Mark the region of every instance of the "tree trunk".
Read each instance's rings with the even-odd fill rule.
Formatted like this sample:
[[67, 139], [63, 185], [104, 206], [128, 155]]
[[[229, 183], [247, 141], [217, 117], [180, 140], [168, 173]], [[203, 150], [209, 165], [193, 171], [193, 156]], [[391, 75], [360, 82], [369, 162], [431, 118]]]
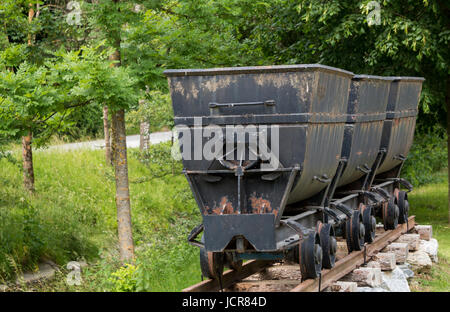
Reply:
[[23, 164], [23, 168], [24, 188], [33, 193], [35, 189], [34, 182], [34, 171], [33, 167], [32, 148], [31, 144], [32, 142], [32, 133], [33, 132], [29, 131], [28, 135], [22, 137], [22, 146]]
[[[134, 246], [132, 234], [131, 215], [131, 210], [129, 190], [127, 154], [125, 120], [125, 113], [123, 109], [111, 112], [111, 121], [113, 133], [113, 159], [115, 171], [116, 191], [116, 202], [118, 226], [118, 233], [120, 258], [123, 263], [134, 261]], [[119, 49], [120, 47], [120, 38], [115, 43], [116, 50], [114, 52], [109, 58], [118, 62], [111, 66], [120, 66], [121, 60]], [[115, 4], [119, 2], [119, 0], [114, 0]]]
[[132, 235], [131, 216], [131, 212], [129, 190], [128, 175], [127, 154], [124, 109], [119, 110], [119, 111], [112, 113], [113, 135], [115, 176], [116, 184], [116, 200], [118, 227], [120, 257], [121, 261], [126, 262], [134, 260], [134, 245]]
[[[33, 4], [31, 3], [29, 3], [29, 6], [30, 8], [28, 12], [28, 22], [31, 23], [34, 16], [35, 12], [33, 8]], [[28, 35], [28, 46], [31, 46], [32, 44], [32, 36], [30, 32]]]
[[105, 148], [105, 154], [106, 162], [108, 165], [112, 165], [111, 150], [110, 135], [108, 115], [108, 107], [104, 105], [103, 110], [103, 120], [104, 128]]
[[[22, 137], [22, 148], [23, 164], [23, 168], [24, 188], [33, 193], [35, 189], [34, 180], [34, 174], [32, 152], [32, 133], [30, 129], [27, 135]], [[31, 23], [34, 16], [34, 11], [33, 6], [30, 2], [29, 6], [28, 17], [28, 22]], [[28, 35], [28, 46], [32, 46], [32, 37], [30, 32]]]
[[448, 158], [448, 222], [450, 225], [450, 75], [447, 76], [446, 97], [447, 118], [447, 146], [448, 152], [447, 150]]
[[[145, 121], [141, 121], [140, 126], [140, 151], [148, 150], [150, 143], [150, 124], [147, 120]], [[139, 106], [144, 105], [145, 101], [146, 100], [143, 99], [139, 100]]]

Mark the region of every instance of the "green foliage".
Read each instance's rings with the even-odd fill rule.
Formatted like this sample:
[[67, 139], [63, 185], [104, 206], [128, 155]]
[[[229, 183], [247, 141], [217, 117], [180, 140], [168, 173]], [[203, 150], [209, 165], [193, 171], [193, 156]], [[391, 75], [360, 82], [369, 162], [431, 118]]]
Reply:
[[7, 70], [4, 64], [0, 73], [0, 136], [14, 138], [21, 136], [31, 130], [34, 134], [35, 142], [38, 146], [46, 143], [53, 133], [57, 131], [66, 130], [75, 123], [76, 119], [72, 118], [71, 122], [65, 123], [66, 117], [75, 114], [75, 108], [92, 104], [100, 111], [103, 103], [108, 103], [112, 111], [118, 109], [127, 108], [137, 101], [135, 82], [130, 76], [126, 68], [116, 67], [111, 67], [111, 62], [107, 60], [108, 55], [112, 53], [111, 50], [102, 50], [98, 47], [83, 47], [79, 50], [73, 52], [57, 51], [54, 58], [45, 62], [42, 66], [33, 65], [26, 62], [19, 65], [16, 72]]
[[22, 63], [16, 73], [4, 70], [0, 72], [0, 135], [7, 136], [13, 136], [23, 135], [26, 131], [33, 130], [33, 126], [36, 126], [37, 121], [42, 121], [41, 116], [47, 117], [50, 113], [50, 109], [55, 103], [56, 93], [49, 82], [49, 72], [47, 68], [43, 67], [39, 67], [26, 63]]
[[111, 67], [112, 61], [106, 61], [107, 57], [112, 54], [113, 49], [101, 49], [102, 42], [97, 47], [83, 47], [78, 51], [66, 53], [62, 51], [58, 51], [59, 62], [54, 65], [56, 69], [55, 73], [59, 78], [59, 82], [67, 85], [69, 91], [67, 95], [68, 100], [77, 102], [83, 105], [94, 103], [100, 107], [106, 102], [112, 110], [125, 109], [137, 102], [137, 97], [135, 87], [135, 80], [129, 74], [128, 68], [120, 67]]
[[[2, 243], [0, 247], [0, 276], [5, 279], [11, 279], [19, 271], [34, 269], [39, 260], [49, 258], [64, 266], [67, 262], [83, 257], [92, 262], [108, 253], [113, 253], [111, 259], [93, 266], [91, 274], [96, 274], [96, 279], [101, 278], [103, 289], [112, 289], [113, 285], [108, 280], [118, 268], [116, 263], [117, 221], [114, 197], [114, 176], [112, 168], [104, 164], [104, 152], [84, 150], [66, 152], [54, 150], [35, 151], [35, 172], [40, 178], [36, 183], [36, 192], [33, 196], [25, 192], [22, 185], [22, 178], [16, 166], [4, 159], [0, 160], [0, 236]], [[172, 176], [172, 163], [155, 161], [144, 164], [136, 157], [138, 152], [130, 151], [129, 164], [130, 193], [133, 210], [132, 216], [133, 236], [137, 249], [138, 261], [145, 261], [147, 266], [158, 261], [154, 257], [166, 257], [165, 253], [175, 253], [175, 249], [185, 244], [186, 235], [199, 221], [198, 209], [187, 182], [178, 169]], [[158, 253], [147, 254], [146, 247], [159, 240], [166, 241], [161, 243]], [[152, 150], [165, 150], [166, 156], [170, 151], [170, 145], [151, 145]], [[169, 240], [161, 238], [171, 237], [178, 230], [176, 238]], [[152, 175], [157, 172], [166, 174], [159, 178]], [[194, 258], [195, 263], [191, 267], [198, 269], [198, 259]], [[163, 284], [164, 276], [159, 276], [158, 283]], [[176, 274], [170, 270], [171, 278], [177, 278]], [[181, 164], [175, 161], [175, 168], [181, 168]], [[14, 157], [18, 156], [19, 152], [14, 152]], [[140, 258], [140, 253], [148, 255]]]
[[80, 107], [71, 111], [69, 115], [68, 113], [64, 119], [66, 126], [63, 130], [61, 127], [57, 133], [58, 137], [62, 138], [66, 141], [78, 140], [81, 139], [86, 140], [89, 138], [98, 138], [103, 137], [103, 112], [96, 103], [95, 103]]
[[186, 235], [199, 221], [195, 217], [184, 214], [175, 214], [173, 223], [169, 229], [151, 237], [150, 242], [142, 249], [137, 252], [138, 256], [137, 285], [137, 291], [178, 291], [187, 286], [198, 281], [200, 277], [200, 272], [198, 264], [199, 254], [199, 249], [186, 243]]
[[441, 128], [436, 128], [427, 133], [418, 133], [414, 139], [414, 142], [408, 156], [408, 158], [402, 170], [402, 176], [411, 182], [415, 186], [441, 181], [442, 177], [435, 174], [447, 166], [447, 138], [443, 129]]
[[109, 281], [113, 283], [112, 291], [121, 292], [129, 292], [136, 291], [136, 282], [137, 284], [136, 275], [137, 267], [131, 264], [127, 264], [120, 268], [111, 274]]
[[342, 68], [358, 73], [385, 75], [422, 76], [426, 78], [420, 104], [419, 129], [424, 129], [438, 122], [445, 126], [445, 110], [444, 99], [446, 90], [445, 83], [449, 79], [450, 41], [450, 4], [444, 1], [380, 1], [380, 24], [369, 24], [368, 16], [374, 13], [374, 7], [369, 7], [370, 1], [340, 0], [325, 1], [317, 0], [304, 0], [300, 1], [284, 0], [256, 2], [248, 0], [232, 1], [230, 5], [246, 8], [237, 27], [246, 38], [250, 48], [254, 50], [261, 50], [270, 62], [281, 64], [306, 63], [319, 63]]
[[[131, 78], [127, 70], [122, 68], [111, 68], [111, 62], [106, 60], [113, 50], [107, 49], [109, 40], [124, 23], [128, 13], [136, 15], [128, 10], [119, 13], [116, 6], [109, 1], [103, 1], [96, 3], [81, 1], [81, 25], [70, 25], [67, 20], [67, 5], [70, 1], [39, 1], [5, 0], [0, 5], [0, 17], [3, 23], [0, 27], [0, 136], [12, 140], [30, 131], [33, 133], [34, 143], [39, 146], [46, 143], [51, 135], [59, 131], [75, 138], [87, 134], [96, 135], [101, 128], [101, 119], [97, 118], [101, 111], [101, 106], [108, 104], [112, 110], [128, 107], [136, 102], [135, 80]], [[74, 110], [89, 104], [96, 105], [97, 115], [92, 111], [93, 106], [82, 110], [90, 113], [88, 118], [82, 119], [79, 111]], [[102, 21], [106, 28], [103, 29], [93, 21], [108, 13]], [[28, 15], [31, 7], [35, 13], [30, 23]], [[122, 1], [119, 6], [133, 6], [128, 1]]]
[[0, 146], [0, 160], [3, 159], [9, 162], [14, 165], [16, 165], [19, 169], [20, 167], [19, 161], [13, 156], [13, 154], [9, 151], [3, 151], [1, 145]]
[[145, 96], [145, 100], [139, 101], [139, 105], [136, 110], [132, 110], [126, 115], [127, 128], [132, 129], [130, 132], [140, 133], [139, 132], [140, 123], [146, 121], [150, 123], [150, 131], [157, 131], [163, 128], [167, 128], [171, 129], [173, 126], [173, 111], [169, 94], [157, 90], [155, 91], [151, 91]]
[[170, 175], [177, 175], [181, 174], [183, 168], [181, 162], [174, 160], [172, 156], [172, 150], [178, 148], [178, 146], [172, 146], [171, 142], [167, 142], [161, 143], [155, 145], [151, 145], [149, 149], [144, 151], [136, 150], [131, 151], [131, 155], [139, 160], [149, 170], [147, 174], [143, 177], [137, 180], [131, 180], [131, 183], [140, 183], [147, 180], [157, 178], [161, 178]]

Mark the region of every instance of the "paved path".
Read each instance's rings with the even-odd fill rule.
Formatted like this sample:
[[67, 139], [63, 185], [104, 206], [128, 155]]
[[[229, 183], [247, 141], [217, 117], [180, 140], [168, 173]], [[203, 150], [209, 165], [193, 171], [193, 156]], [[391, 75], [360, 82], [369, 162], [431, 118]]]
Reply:
[[[105, 144], [103, 139], [99, 140], [84, 142], [72, 143], [50, 146], [47, 150], [54, 150], [54, 149], [66, 151], [72, 150], [83, 149], [103, 149]], [[170, 141], [172, 133], [169, 131], [165, 132], [159, 132], [151, 133], [150, 140], [151, 144], [155, 144], [163, 142]], [[139, 147], [139, 135], [132, 135], [127, 137], [127, 148], [135, 148]]]

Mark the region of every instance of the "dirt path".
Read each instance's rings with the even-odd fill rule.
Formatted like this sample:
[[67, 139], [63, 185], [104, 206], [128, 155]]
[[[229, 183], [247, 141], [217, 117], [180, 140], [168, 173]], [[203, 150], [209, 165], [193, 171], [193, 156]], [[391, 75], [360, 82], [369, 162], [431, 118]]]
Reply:
[[[94, 141], [71, 143], [51, 146], [46, 150], [56, 150], [54, 149], [66, 151], [82, 149], [104, 149], [104, 140], [96, 140]], [[169, 131], [164, 132], [159, 132], [151, 133], [150, 140], [151, 144], [155, 144], [163, 142], [170, 141], [172, 133]], [[127, 148], [135, 148], [139, 147], [139, 135], [132, 135], [127, 137]]]

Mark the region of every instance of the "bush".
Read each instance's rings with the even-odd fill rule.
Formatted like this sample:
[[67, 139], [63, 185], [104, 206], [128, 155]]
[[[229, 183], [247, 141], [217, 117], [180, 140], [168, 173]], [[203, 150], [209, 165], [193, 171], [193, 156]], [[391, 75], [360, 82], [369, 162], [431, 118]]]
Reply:
[[[60, 265], [84, 257], [88, 262], [96, 261], [102, 249], [115, 250], [117, 235], [117, 219], [114, 197], [114, 181], [113, 168], [105, 165], [103, 151], [80, 150], [67, 152], [48, 150], [35, 152], [36, 194], [29, 194], [23, 190], [21, 170], [4, 158], [0, 161], [0, 283], [14, 279], [16, 274], [22, 271], [34, 270], [40, 261], [50, 259]], [[171, 290], [179, 290], [178, 281], [185, 283], [185, 271], [179, 268], [185, 265], [198, 271], [197, 249], [186, 244], [186, 236], [200, 221], [198, 209], [185, 177], [181, 174], [181, 162], [173, 161], [175, 175], [172, 174], [171, 143], [151, 145], [148, 155], [141, 159], [138, 149], [130, 149], [129, 166], [130, 192], [132, 211], [133, 236], [138, 256], [136, 272], [136, 289], [162, 289], [166, 278], [172, 279]], [[130, 272], [118, 271], [119, 266], [113, 260], [119, 257], [115, 256], [94, 266], [95, 282], [83, 273], [83, 279], [97, 289], [120, 290], [134, 286]], [[148, 284], [147, 275], [158, 276], [157, 282]], [[176, 262], [176, 270], [159, 267]], [[151, 244], [157, 246], [154, 251], [146, 251]], [[168, 275], [158, 275], [159, 270], [164, 270]], [[19, 157], [19, 152], [14, 152], [12, 156]], [[185, 256], [184, 248], [190, 249]], [[193, 275], [198, 279], [200, 273]]]
[[417, 133], [407, 159], [402, 170], [402, 176], [411, 182], [415, 186], [417, 186], [429, 183], [438, 182], [442, 177], [435, 174], [447, 166], [447, 137], [443, 128], [435, 128], [427, 133]]
[[152, 236], [148, 236], [149, 241], [144, 245], [137, 252], [138, 269], [136, 273], [137, 285], [136, 283], [137, 291], [178, 291], [198, 281], [200, 276], [199, 261], [199, 249], [188, 244], [186, 239], [191, 230], [201, 222], [198, 214], [194, 215], [187, 213], [178, 213], [172, 216], [173, 219], [169, 228], [160, 232], [154, 232]]
[[150, 129], [152, 132], [161, 130], [163, 128], [167, 128], [171, 129], [173, 126], [173, 112], [171, 104], [170, 95], [157, 90], [155, 91], [151, 91], [146, 95], [146, 99], [138, 106], [136, 110], [132, 110], [127, 113], [126, 122], [127, 120], [127, 133], [139, 133], [140, 123], [146, 121], [150, 122]]
[[112, 291], [121, 292], [136, 292], [136, 282], [137, 284], [136, 275], [137, 267], [131, 264], [126, 264], [125, 266], [120, 268], [116, 271], [111, 274], [112, 277], [108, 280], [114, 284]]
[[103, 111], [99, 106], [95, 104], [91, 104], [77, 109], [72, 111], [65, 119], [65, 123], [70, 124], [62, 130], [58, 132], [58, 136], [63, 139], [67, 141], [79, 140], [80, 139], [86, 137], [94, 138], [103, 137]]
[[[159, 144], [151, 145], [148, 149], [143, 151], [137, 150], [133, 150], [129, 153], [134, 157], [137, 158], [146, 168], [150, 169], [145, 177], [142, 177], [143, 181], [149, 179], [157, 178], [161, 178], [170, 174], [182, 174], [182, 162], [173, 159], [171, 152], [173, 148], [171, 142], [164, 142]], [[173, 147], [178, 149], [178, 146]], [[173, 144], [177, 144], [176, 142]]]
[[[44, 259], [52, 259], [59, 263], [65, 263], [73, 259], [77, 259], [79, 255], [95, 255], [98, 251], [97, 247], [88, 239], [83, 227], [75, 216], [67, 216], [60, 210], [52, 212], [40, 210], [25, 197], [15, 197], [19, 194], [11, 194], [9, 198], [3, 198], [4, 202], [0, 201], [0, 244], [0, 282], [11, 279], [22, 271], [35, 269], [37, 264]], [[8, 205], [7, 201], [16, 203], [13, 208]]]

